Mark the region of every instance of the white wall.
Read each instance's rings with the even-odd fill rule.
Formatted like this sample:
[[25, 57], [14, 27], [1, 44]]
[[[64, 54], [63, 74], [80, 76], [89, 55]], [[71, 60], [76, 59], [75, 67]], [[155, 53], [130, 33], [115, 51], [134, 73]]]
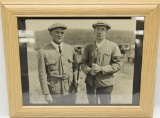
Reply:
[[[2, 20], [0, 15], [0, 118], [9, 118], [8, 104], [7, 87], [5, 68], [4, 51], [3, 37], [2, 32]], [[160, 118], [160, 94], [159, 96], [160, 90], [160, 43], [159, 41], [159, 46], [158, 61], [159, 59], [157, 66], [157, 80], [156, 85], [155, 96], [154, 109], [154, 113], [153, 118]], [[1, 14], [1, 9], [0, 12]]]
[[[0, 16], [0, 118], [9, 118], [8, 104], [7, 89], [6, 74], [5, 67], [4, 52], [3, 36], [2, 33], [2, 22], [1, 15]], [[1, 10], [0, 10], [0, 14], [1, 14]], [[1, 6], [0, 8], [1, 9]]]

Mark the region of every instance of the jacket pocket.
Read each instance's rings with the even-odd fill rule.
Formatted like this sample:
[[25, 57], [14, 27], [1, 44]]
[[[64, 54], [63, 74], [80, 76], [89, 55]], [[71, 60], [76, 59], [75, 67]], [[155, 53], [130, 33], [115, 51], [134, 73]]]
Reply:
[[60, 94], [61, 92], [61, 83], [59, 79], [57, 78], [50, 78], [49, 83], [48, 81], [48, 86], [51, 94]]
[[47, 67], [48, 72], [56, 70], [58, 70], [58, 66], [56, 61], [52, 59], [46, 59], [46, 62], [45, 63]]
[[109, 65], [111, 60], [111, 55], [106, 53], [103, 55], [102, 66]]

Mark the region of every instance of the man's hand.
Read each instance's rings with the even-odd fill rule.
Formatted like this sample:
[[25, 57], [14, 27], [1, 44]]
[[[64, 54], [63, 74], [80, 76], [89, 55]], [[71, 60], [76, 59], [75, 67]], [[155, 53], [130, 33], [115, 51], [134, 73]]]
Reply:
[[102, 71], [101, 65], [100, 67], [99, 65], [95, 63], [93, 64], [92, 65], [92, 70], [96, 72], [98, 72]]
[[45, 95], [45, 99], [48, 103], [52, 103], [53, 101], [53, 99], [51, 95], [50, 94], [46, 94], [48, 95]]
[[90, 69], [88, 73], [90, 73], [92, 75], [96, 75], [98, 73], [92, 69]]

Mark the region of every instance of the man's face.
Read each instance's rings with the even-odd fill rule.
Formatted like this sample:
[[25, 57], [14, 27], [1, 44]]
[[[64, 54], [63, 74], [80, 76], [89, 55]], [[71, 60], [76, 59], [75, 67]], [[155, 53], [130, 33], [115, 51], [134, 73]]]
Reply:
[[53, 42], [54, 42], [59, 45], [60, 43], [61, 45], [61, 41], [62, 42], [64, 37], [65, 31], [63, 28], [57, 28], [52, 30], [51, 29], [50, 34], [52, 37]]
[[96, 27], [95, 27], [94, 31], [96, 38], [97, 41], [101, 41], [101, 40], [105, 39], [105, 37], [107, 30], [105, 26], [98, 26]]

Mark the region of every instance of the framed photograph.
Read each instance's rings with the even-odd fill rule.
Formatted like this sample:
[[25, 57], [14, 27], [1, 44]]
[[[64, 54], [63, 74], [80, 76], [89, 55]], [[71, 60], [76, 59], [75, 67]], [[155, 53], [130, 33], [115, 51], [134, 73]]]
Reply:
[[1, 2], [3, 25], [5, 56], [10, 114], [10, 118], [31, 117], [41, 117], [45, 118], [52, 117], [99, 117], [118, 118], [122, 117], [129, 118], [152, 118], [156, 69], [158, 45], [159, 27], [160, 21], [159, 16], [160, 10], [158, 1], [145, 1], [141, 0], [137, 2], [124, 0], [120, 1], [106, 1], [102, 0], [98, 1], [88, 1], [84, 3], [83, 1], [54, 1], [48, 0], [44, 2], [40, 0], [34, 1], [15, 0], [14, 2], [10, 0], [6, 0]]

